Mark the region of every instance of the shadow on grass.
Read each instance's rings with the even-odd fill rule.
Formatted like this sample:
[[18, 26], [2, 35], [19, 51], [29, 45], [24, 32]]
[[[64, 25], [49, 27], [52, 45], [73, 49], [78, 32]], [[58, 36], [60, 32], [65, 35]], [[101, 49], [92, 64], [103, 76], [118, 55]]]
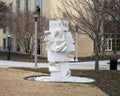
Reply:
[[[32, 58], [28, 55], [30, 54], [25, 54], [15, 53], [11, 53], [11, 57], [10, 55], [11, 59], [11, 60], [16, 61], [29, 62], [34, 62], [34, 57]], [[90, 61], [94, 61], [95, 60], [94, 56], [90, 56], [92, 57], [78, 57], [79, 62]], [[113, 58], [118, 59], [120, 58], [120, 55], [107, 55], [109, 56], [100, 57], [100, 60], [109, 60]], [[0, 52], [0, 60], [7, 60], [7, 52]], [[46, 57], [38, 56], [38, 62], [48, 62]]]
[[[10, 55], [11, 58], [10, 59], [14, 61], [28, 62], [34, 62], [34, 57], [31, 58], [28, 54], [12, 53]], [[7, 60], [7, 52], [0, 52], [0, 60]], [[46, 57], [42, 57], [38, 56], [38, 62], [47, 62], [47, 58]]]
[[108, 96], [120, 96], [120, 71], [102, 71], [104, 70], [100, 71], [96, 71], [92, 70], [90, 71], [86, 71], [72, 70], [72, 75], [80, 76], [94, 78], [96, 81], [94, 84], [106, 93], [110, 95]]

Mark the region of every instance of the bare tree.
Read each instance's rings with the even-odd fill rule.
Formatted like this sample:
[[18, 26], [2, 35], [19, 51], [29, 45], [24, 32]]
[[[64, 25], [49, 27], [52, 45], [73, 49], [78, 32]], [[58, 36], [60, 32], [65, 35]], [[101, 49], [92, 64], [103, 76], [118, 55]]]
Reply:
[[[31, 12], [19, 12], [19, 17], [18, 19], [18, 14], [13, 14], [12, 17], [12, 23], [10, 24], [9, 25], [13, 24], [12, 25], [12, 28], [11, 34], [12, 34], [14, 39], [17, 39], [15, 40], [18, 44], [18, 47], [21, 47], [24, 52], [24, 53], [28, 53], [31, 57], [33, 56], [34, 48], [34, 20], [33, 13]], [[43, 22], [41, 25], [40, 17], [38, 17], [38, 37], [39, 39], [43, 39], [43, 29], [40, 28], [43, 28], [39, 26], [43, 26], [45, 27], [48, 25], [45, 23], [48, 23], [46, 18], [45, 17], [41, 17]], [[9, 26], [10, 28], [11, 26]]]
[[69, 21], [73, 23], [71, 24], [77, 24], [79, 29], [79, 33], [82, 34], [83, 34], [91, 38], [94, 44], [95, 63], [95, 69], [98, 70], [99, 70], [99, 61], [100, 47], [102, 40], [103, 33], [101, 29], [101, 26], [103, 22], [104, 4], [103, 0], [59, 0], [62, 6], [63, 7], [58, 7], [59, 12], [64, 16], [67, 18], [65, 19], [71, 20]]
[[7, 24], [7, 16], [9, 12], [9, 8], [6, 4], [6, 3], [0, 0], [0, 28], [6, 29], [7, 25], [6, 22]]
[[19, 47], [20, 46], [22, 48], [25, 53], [33, 54], [31, 53], [33, 53], [34, 43], [34, 20], [31, 14], [30, 13], [28, 17], [27, 13], [19, 13], [19, 19], [17, 15], [13, 14], [13, 16], [12, 20], [13, 18], [12, 22], [13, 20], [12, 25], [12, 29], [11, 34], [12, 34], [14, 39], [17, 39], [14, 41], [17, 41]]

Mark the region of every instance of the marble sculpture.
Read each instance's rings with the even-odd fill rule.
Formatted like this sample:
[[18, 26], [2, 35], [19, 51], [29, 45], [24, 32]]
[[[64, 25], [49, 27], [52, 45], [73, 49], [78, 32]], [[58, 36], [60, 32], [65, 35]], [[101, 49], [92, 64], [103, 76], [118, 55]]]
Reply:
[[70, 31], [69, 30], [69, 22], [65, 20], [50, 20], [49, 23], [49, 30], [45, 31], [45, 40], [47, 44], [47, 46], [46, 47], [48, 60], [50, 65], [49, 66], [49, 70], [51, 74], [51, 78], [50, 81], [66, 81], [66, 80], [68, 81], [71, 75], [71, 71], [69, 70], [69, 66], [68, 62], [70, 61], [74, 61], [74, 55], [73, 55], [75, 50], [74, 41], [72, 37], [72, 35]]

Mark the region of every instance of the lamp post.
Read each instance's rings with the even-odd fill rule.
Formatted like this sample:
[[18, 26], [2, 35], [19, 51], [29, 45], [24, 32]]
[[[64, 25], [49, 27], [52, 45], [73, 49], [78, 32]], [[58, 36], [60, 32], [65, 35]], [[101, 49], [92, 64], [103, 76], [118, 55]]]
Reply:
[[76, 54], [75, 61], [78, 62], [78, 25], [75, 26], [76, 32]]
[[35, 41], [34, 44], [35, 42], [34, 48], [35, 46], [35, 52], [34, 56], [35, 68], [37, 68], [37, 22], [38, 14], [36, 10], [33, 14], [34, 14], [35, 24], [35, 33], [34, 38], [35, 36]]
[[10, 33], [7, 37], [7, 39], [8, 45], [7, 43], [8, 47], [7, 45], [8, 50], [7, 55], [7, 60], [10, 60], [10, 56], [11, 46], [11, 40]]

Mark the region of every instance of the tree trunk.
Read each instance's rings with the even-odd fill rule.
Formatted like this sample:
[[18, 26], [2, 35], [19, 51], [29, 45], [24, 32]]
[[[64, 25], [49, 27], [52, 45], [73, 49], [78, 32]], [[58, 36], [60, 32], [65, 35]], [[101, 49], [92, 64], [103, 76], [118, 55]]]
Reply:
[[99, 50], [98, 41], [96, 37], [95, 44], [94, 48], [95, 46], [94, 50], [95, 48], [95, 70], [99, 70]]
[[98, 11], [98, 7], [99, 9], [98, 5], [99, 7], [98, 2], [99, 1], [95, 0], [93, 1], [94, 5], [94, 13], [95, 11], [94, 18], [94, 29], [95, 37], [94, 41], [95, 45], [94, 44], [95, 50], [95, 70], [99, 70], [99, 52], [100, 46], [98, 45], [100, 44], [99, 37], [100, 27], [99, 23], [100, 25], [100, 20], [99, 15], [100, 15]]

